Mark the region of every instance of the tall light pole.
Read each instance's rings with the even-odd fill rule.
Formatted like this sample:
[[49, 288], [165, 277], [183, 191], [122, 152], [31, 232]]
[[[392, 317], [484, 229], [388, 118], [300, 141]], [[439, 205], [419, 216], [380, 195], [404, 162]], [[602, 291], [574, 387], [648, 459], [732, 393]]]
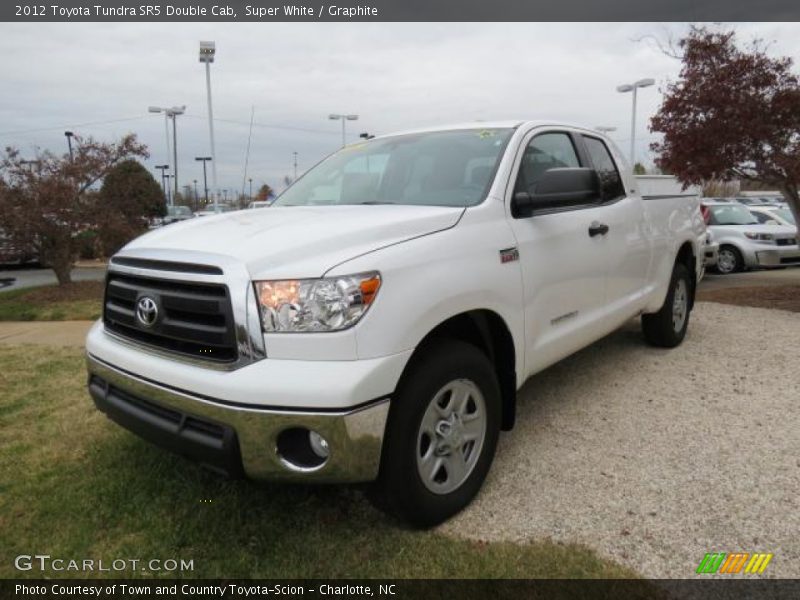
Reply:
[[[213, 162], [212, 157], [195, 157], [195, 161], [202, 161], [203, 165], [203, 179], [204, 183], [205, 203], [207, 206], [208, 202], [208, 189], [209, 191], [208, 185], [206, 168], [206, 164], [209, 160]], [[216, 208], [216, 202], [215, 205]]]
[[170, 178], [174, 178], [174, 176], [170, 174], [166, 174], [165, 177], [166, 177], [167, 185], [167, 196], [168, 206], [172, 206], [174, 199], [172, 196], [170, 184]]
[[[174, 194], [173, 199], [177, 199], [179, 182], [178, 181], [177, 139], [176, 117], [185, 113], [186, 105], [183, 106], [175, 106], [167, 108], [165, 107], [150, 106], [148, 110], [152, 113], [164, 113], [166, 121], [172, 118], [173, 136], [173, 157], [174, 171], [173, 175], [174, 185]], [[169, 138], [167, 130], [167, 140]], [[167, 146], [169, 147], [169, 140]]]
[[198, 207], [198, 203], [199, 199], [198, 196], [197, 183], [198, 183], [197, 179], [193, 179], [194, 187], [194, 210], [196, 211]]
[[161, 171], [162, 186], [165, 197], [168, 203], [168, 190], [166, 182], [166, 177], [165, 171], [169, 170], [169, 165], [156, 165], [154, 168]]
[[249, 199], [252, 203], [253, 198], [252, 193], [252, 178], [249, 178]]
[[637, 89], [647, 87], [654, 85], [655, 80], [651, 78], [646, 78], [637, 81], [631, 84], [624, 84], [617, 87], [617, 91], [621, 93], [632, 92], [632, 106], [631, 129], [630, 152], [630, 156], [631, 168], [633, 169], [635, 165], [635, 137], [636, 117], [637, 95]]
[[359, 116], [355, 114], [330, 114], [329, 117], [330, 120], [341, 120], [342, 124], [342, 147], [346, 146], [346, 121], [353, 121], [358, 120]]
[[166, 153], [165, 157], [167, 162], [171, 159], [171, 154], [172, 154], [170, 141], [169, 128], [169, 117], [166, 112], [166, 109], [156, 106], [151, 106], [148, 108], [148, 112], [156, 114], [164, 114], [165, 137]]
[[74, 133], [71, 131], [65, 131], [64, 134], [67, 139], [70, 158], [70, 162], [74, 161], [73, 160], [72, 138], [74, 137]]
[[298, 162], [297, 160], [298, 156], [298, 152], [294, 151], [293, 153], [294, 163], [294, 174], [293, 181], [297, 181], [297, 176]]
[[[213, 119], [213, 114], [210, 73], [210, 66], [214, 61], [216, 49], [214, 41], [199, 41], [199, 62], [205, 64], [209, 129], [211, 151], [212, 163], [212, 179], [213, 189], [217, 191], [217, 179]], [[217, 209], [217, 195], [215, 192], [214, 197], [214, 208]]]

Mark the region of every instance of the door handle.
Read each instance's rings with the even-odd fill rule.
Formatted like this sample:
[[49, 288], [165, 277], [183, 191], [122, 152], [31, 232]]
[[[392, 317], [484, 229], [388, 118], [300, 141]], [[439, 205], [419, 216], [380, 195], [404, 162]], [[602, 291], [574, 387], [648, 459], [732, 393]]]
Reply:
[[606, 235], [609, 230], [609, 225], [595, 221], [589, 226], [588, 232], [590, 237], [593, 237], [599, 235]]

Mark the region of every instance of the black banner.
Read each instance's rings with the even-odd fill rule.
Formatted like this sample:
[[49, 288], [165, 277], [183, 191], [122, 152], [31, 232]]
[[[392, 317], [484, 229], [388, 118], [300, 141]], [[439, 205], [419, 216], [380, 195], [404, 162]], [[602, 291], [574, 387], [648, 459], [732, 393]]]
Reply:
[[208, 579], [184, 580], [0, 580], [0, 598], [20, 600], [31, 599], [43, 600], [161, 598], [193, 600], [217, 600], [282, 598], [299, 599], [385, 598], [389, 600], [413, 600], [427, 598], [456, 598], [460, 600], [560, 600], [580, 600], [587, 598], [602, 600], [745, 599], [796, 600], [800, 595], [800, 580], [736, 579], [707, 579], [699, 577], [691, 580], [348, 580], [216, 580]]
[[379, 21], [383, 22], [508, 21], [623, 21], [800, 21], [800, 4], [792, 0], [762, 0], [758, 2], [732, 2], [728, 0], [558, 0], [439, 0], [286, 0], [282, 2], [275, 0], [175, 0], [165, 3], [142, 0], [14, 0], [0, 3], [0, 21], [33, 22], [75, 21], [97, 22], [108, 21], [146, 22], [169, 21], [271, 22], [302, 21]]

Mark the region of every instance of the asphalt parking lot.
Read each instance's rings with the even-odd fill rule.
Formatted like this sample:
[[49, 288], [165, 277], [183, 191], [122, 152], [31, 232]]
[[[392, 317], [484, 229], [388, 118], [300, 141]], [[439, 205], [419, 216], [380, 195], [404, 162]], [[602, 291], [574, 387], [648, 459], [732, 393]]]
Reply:
[[[52, 269], [7, 267], [0, 270], [0, 291], [47, 285], [53, 285], [58, 282]], [[90, 267], [77, 267], [72, 272], [72, 281], [102, 281], [105, 276], [105, 268], [101, 266], [94, 266]]]
[[637, 321], [530, 379], [520, 391], [517, 426], [502, 437], [495, 462], [478, 500], [441, 529], [448, 534], [479, 540], [520, 542], [541, 538], [581, 543], [652, 578], [691, 578], [706, 552], [771, 552], [775, 556], [762, 577], [800, 577], [800, 417], [797, 406], [800, 383], [800, 315], [791, 312], [698, 302], [684, 345], [670, 351], [645, 345]]

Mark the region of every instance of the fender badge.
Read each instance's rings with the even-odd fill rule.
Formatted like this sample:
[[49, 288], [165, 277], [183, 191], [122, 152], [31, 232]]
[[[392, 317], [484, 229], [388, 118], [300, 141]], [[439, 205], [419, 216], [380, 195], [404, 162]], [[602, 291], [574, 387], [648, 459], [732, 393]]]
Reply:
[[511, 247], [499, 251], [501, 264], [519, 260], [519, 253], [517, 247]]

